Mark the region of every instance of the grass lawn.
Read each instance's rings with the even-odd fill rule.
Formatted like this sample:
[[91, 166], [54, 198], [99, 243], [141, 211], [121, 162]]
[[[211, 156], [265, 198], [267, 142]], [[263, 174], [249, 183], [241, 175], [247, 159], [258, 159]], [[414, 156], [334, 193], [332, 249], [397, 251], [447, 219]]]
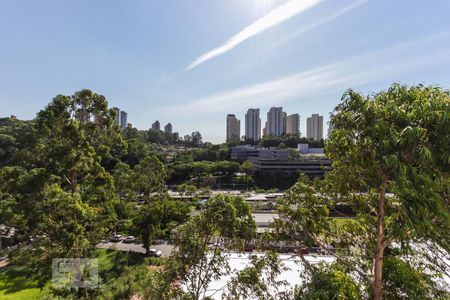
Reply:
[[[50, 286], [50, 282], [48, 282], [42, 291], [38, 288], [36, 282], [27, 278], [27, 275], [31, 273], [24, 267], [15, 265], [10, 265], [7, 267], [0, 270], [0, 300], [27, 300], [38, 299], [48, 294], [48, 290]], [[141, 254], [137, 253], [131, 253], [106, 249], [99, 249], [95, 252], [99, 261], [99, 272], [102, 279], [105, 282], [109, 281], [121, 276], [125, 267], [128, 266], [135, 266], [143, 264], [159, 265], [163, 264], [164, 259], [159, 258], [145, 257]]]
[[25, 267], [11, 265], [0, 270], [0, 299], [5, 300], [23, 300], [38, 299], [43, 296], [47, 294], [49, 284], [46, 285], [43, 290], [37, 287], [36, 281], [31, 280], [27, 278], [28, 273]]
[[354, 218], [333, 218], [333, 222], [339, 227], [343, 226], [348, 223], [355, 222], [353, 219]]

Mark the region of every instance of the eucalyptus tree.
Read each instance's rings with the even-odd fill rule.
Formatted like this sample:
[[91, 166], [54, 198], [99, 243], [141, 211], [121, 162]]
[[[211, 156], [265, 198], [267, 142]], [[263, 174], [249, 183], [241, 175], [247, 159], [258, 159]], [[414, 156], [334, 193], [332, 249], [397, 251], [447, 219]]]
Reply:
[[[278, 205], [279, 218], [274, 225], [276, 238], [295, 244], [299, 247], [298, 252], [302, 259], [302, 248], [317, 246], [336, 258], [336, 267], [325, 269], [304, 262], [308, 277], [300, 287], [301, 295], [319, 295], [320, 291], [314, 292], [315, 287], [332, 291], [338, 297], [343, 290], [337, 289], [336, 280], [343, 277], [338, 274], [351, 274], [342, 284], [348, 284], [348, 290], [360, 289], [357, 298], [366, 297], [396, 299], [430, 299], [445, 298], [449, 296], [435, 281], [444, 275], [450, 275], [448, 262], [450, 247], [449, 171], [450, 167], [450, 104], [449, 92], [436, 87], [415, 86], [410, 87], [394, 84], [386, 91], [365, 97], [352, 90], [347, 91], [331, 116], [333, 130], [327, 141], [326, 152], [333, 162], [333, 170], [326, 175], [325, 180], [312, 183], [303, 177], [285, 195]], [[355, 217], [342, 215], [343, 221], [338, 221], [330, 217], [330, 211], [343, 203], [354, 211]], [[335, 248], [332, 252], [330, 244]]]
[[[387, 90], [371, 96], [365, 97], [351, 90], [344, 94], [342, 101], [336, 108], [331, 118], [334, 129], [328, 141], [326, 150], [333, 163], [333, 170], [327, 178], [332, 191], [340, 193], [358, 212], [362, 211], [374, 242], [371, 246], [373, 261], [373, 291], [374, 299], [382, 299], [383, 273], [383, 263], [386, 250], [395, 243], [411, 255], [415, 254], [414, 244], [430, 245], [429, 252], [439, 248], [448, 252], [450, 248], [450, 240], [447, 235], [450, 230], [449, 188], [450, 152], [450, 93], [437, 87], [416, 86], [410, 87], [394, 84]], [[367, 197], [350, 196], [355, 192], [367, 193]], [[430, 267], [436, 266], [436, 261], [432, 261]], [[354, 203], [355, 198], [359, 203]]]

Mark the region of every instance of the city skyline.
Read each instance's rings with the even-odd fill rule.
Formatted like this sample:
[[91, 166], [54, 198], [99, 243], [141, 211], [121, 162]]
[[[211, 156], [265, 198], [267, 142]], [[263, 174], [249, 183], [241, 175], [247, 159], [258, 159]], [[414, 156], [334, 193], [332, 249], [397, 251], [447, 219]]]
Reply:
[[[119, 107], [128, 113], [128, 119], [138, 129], [147, 130], [151, 125], [150, 120], [163, 120], [178, 128], [181, 136], [200, 130], [204, 140], [216, 143], [224, 141], [223, 116], [232, 111], [242, 120], [248, 107], [258, 107], [264, 113], [274, 106], [306, 116], [316, 113], [324, 116], [324, 125], [329, 121], [329, 114], [339, 102], [346, 89], [351, 88], [367, 95], [384, 89], [394, 82], [409, 84], [433, 84], [450, 88], [450, 1], [435, 0], [432, 5], [425, 1], [394, 1], [352, 0], [335, 1], [291, 0], [205, 1], [195, 6], [184, 1], [160, 2], [136, 1], [131, 5], [120, 2], [81, 0], [73, 3], [50, 0], [36, 2], [5, 2], [0, 11], [0, 32], [5, 41], [0, 49], [0, 106], [3, 115], [15, 115], [20, 119], [30, 119], [56, 95], [70, 95], [79, 90], [87, 88], [106, 97], [110, 107]], [[300, 122], [300, 132], [306, 133], [305, 119]]]
[[[258, 140], [266, 135], [277, 136], [281, 136], [287, 134], [295, 134], [301, 137], [310, 138], [314, 140], [320, 140], [327, 137], [329, 134], [331, 129], [329, 121], [327, 124], [327, 128], [324, 128], [323, 116], [318, 114], [313, 114], [305, 119], [305, 125], [306, 131], [302, 133], [300, 130], [301, 118], [300, 113], [293, 113], [288, 115], [287, 112], [283, 111], [283, 107], [271, 107], [267, 113], [267, 116], [264, 128], [259, 125], [263, 122], [259, 116], [260, 110], [259, 108], [249, 108], [245, 116], [245, 125], [243, 136], [248, 140]], [[226, 123], [226, 142], [230, 141], [233, 133], [236, 137], [236, 132], [240, 132], [240, 119], [237, 118], [236, 114], [227, 114]], [[259, 134], [259, 138], [253, 138], [253, 136]], [[327, 134], [323, 135], [325, 129]]]
[[241, 136], [240, 124], [240, 120], [236, 118], [237, 117], [233, 114], [228, 114], [226, 120], [226, 141], [228, 142], [236, 140], [240, 140]]

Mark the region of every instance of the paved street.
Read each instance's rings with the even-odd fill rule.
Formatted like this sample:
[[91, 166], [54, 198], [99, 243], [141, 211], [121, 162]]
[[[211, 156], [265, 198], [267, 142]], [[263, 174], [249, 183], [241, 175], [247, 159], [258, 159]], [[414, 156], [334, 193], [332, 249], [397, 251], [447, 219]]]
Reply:
[[[97, 244], [97, 248], [110, 249], [112, 249], [120, 251], [128, 251], [145, 254], [145, 250], [142, 244], [127, 243], [119, 242], [105, 242]], [[162, 257], [168, 257], [170, 254], [173, 248], [173, 246], [169, 244], [161, 244], [157, 245], [153, 245], [149, 248], [154, 248], [162, 252]]]

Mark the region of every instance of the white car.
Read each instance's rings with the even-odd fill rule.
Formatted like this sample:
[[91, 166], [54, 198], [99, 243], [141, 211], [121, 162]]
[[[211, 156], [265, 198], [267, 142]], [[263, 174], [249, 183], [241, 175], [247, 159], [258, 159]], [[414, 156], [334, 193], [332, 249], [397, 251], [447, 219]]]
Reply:
[[122, 241], [123, 237], [122, 235], [116, 235], [118, 234], [114, 235], [113, 235], [110, 240], [110, 241], [114, 242], [118, 242]]
[[131, 243], [135, 242], [136, 238], [133, 236], [127, 236], [123, 241], [123, 243]]
[[161, 257], [162, 253], [162, 252], [156, 249], [149, 249], [149, 251], [148, 255], [152, 257]]

